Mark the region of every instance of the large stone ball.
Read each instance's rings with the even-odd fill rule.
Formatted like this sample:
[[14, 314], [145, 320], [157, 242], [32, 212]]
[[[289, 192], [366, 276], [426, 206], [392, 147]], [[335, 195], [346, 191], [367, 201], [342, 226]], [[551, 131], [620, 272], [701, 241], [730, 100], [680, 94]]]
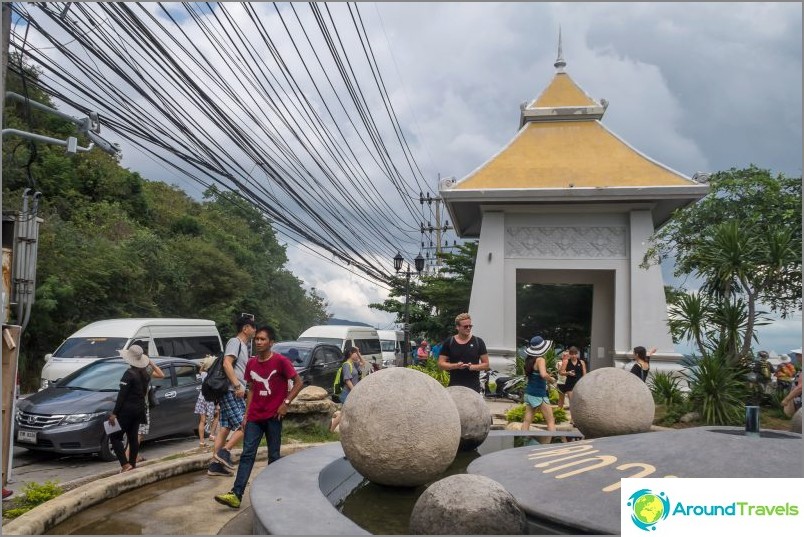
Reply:
[[445, 388], [430, 376], [416, 370], [405, 368], [387, 368], [369, 375], [356, 384], [343, 406], [340, 427], [341, 442], [346, 457], [358, 472], [374, 483], [395, 486], [418, 486], [438, 478], [455, 459], [460, 441], [461, 425], [458, 410]]
[[483, 397], [478, 392], [463, 386], [453, 386], [446, 389], [456, 406], [459, 414], [461, 429], [459, 449], [463, 451], [473, 450], [485, 441], [489, 433], [492, 422], [491, 412]]
[[484, 476], [469, 474], [456, 474], [440, 480], [430, 485], [418, 499], [412, 511], [408, 530], [413, 534], [422, 535], [471, 535], [475, 534], [500, 535], [527, 534], [526, 518], [513, 496], [501, 485], [495, 481]]
[[574, 424], [586, 438], [595, 438], [645, 432], [650, 430], [655, 415], [655, 406], [649, 387], [639, 378], [630, 372], [612, 367], [604, 367], [592, 371], [582, 377], [574, 387], [570, 405], [570, 411]]
[[791, 419], [791, 432], [802, 433], [802, 410], [800, 407], [796, 412]]

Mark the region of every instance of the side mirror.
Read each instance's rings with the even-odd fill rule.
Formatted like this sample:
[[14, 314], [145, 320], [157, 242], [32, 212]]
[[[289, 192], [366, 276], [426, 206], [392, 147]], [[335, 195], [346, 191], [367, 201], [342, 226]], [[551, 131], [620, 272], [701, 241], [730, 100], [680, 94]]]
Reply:
[[46, 363], [48, 360], [49, 362], [53, 355], [52, 354], [52, 353], [49, 353], [44, 356]]

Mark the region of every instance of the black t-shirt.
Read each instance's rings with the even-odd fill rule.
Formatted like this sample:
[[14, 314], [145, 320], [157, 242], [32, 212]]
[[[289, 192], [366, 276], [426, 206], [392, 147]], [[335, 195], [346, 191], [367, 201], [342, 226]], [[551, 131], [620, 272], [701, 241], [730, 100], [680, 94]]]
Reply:
[[[479, 364], [481, 356], [487, 354], [487, 350], [484, 341], [480, 338], [473, 336], [467, 343], [463, 344], [458, 343], [452, 335], [443, 342], [440, 352], [440, 356], [446, 356], [449, 363], [457, 363], [461, 362], [473, 364]], [[480, 372], [466, 369], [449, 370], [450, 377], [449, 386], [464, 386], [474, 390], [480, 393]]]

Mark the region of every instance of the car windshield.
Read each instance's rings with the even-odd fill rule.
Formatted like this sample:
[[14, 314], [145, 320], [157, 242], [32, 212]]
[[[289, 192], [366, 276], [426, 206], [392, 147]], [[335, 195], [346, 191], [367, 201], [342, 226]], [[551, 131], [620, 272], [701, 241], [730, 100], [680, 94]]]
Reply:
[[53, 354], [55, 357], [66, 358], [99, 358], [112, 357], [118, 355], [118, 350], [123, 348], [127, 340], [126, 338], [96, 337], [73, 337], [66, 340]]
[[291, 344], [278, 344], [273, 346], [272, 350], [285, 356], [290, 359], [294, 367], [309, 367], [311, 355], [311, 349], [301, 347]]
[[316, 337], [308, 336], [306, 337], [300, 337], [298, 341], [313, 341], [318, 343], [322, 343], [331, 344], [336, 346], [340, 348], [343, 346], [344, 340], [341, 338]]
[[395, 352], [396, 342], [397, 341], [391, 340], [381, 340], [381, 348], [383, 352]]
[[104, 361], [90, 364], [66, 377], [56, 385], [59, 387], [73, 389], [93, 391], [118, 391], [121, 377], [129, 365], [121, 361], [102, 362]]

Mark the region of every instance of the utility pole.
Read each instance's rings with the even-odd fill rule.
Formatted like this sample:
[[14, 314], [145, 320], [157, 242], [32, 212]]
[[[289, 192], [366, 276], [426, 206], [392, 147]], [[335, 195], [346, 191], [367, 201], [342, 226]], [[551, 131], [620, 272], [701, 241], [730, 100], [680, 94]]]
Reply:
[[[434, 257], [433, 266], [441, 266], [441, 254], [443, 250], [458, 246], [454, 241], [452, 246], [448, 245], [443, 245], [443, 233], [453, 228], [446, 219], [442, 224], [441, 215], [441, 206], [443, 199], [439, 197], [431, 197], [429, 193], [425, 194], [420, 191], [420, 204], [424, 205], [425, 201], [431, 207], [435, 203], [435, 225], [428, 221], [426, 226], [424, 222], [420, 222], [420, 231], [422, 235], [422, 250], [434, 250]], [[430, 246], [425, 245], [424, 234], [427, 232], [430, 236]], [[433, 245], [432, 236], [435, 232], [435, 243]], [[429, 252], [427, 255], [429, 259]]]

